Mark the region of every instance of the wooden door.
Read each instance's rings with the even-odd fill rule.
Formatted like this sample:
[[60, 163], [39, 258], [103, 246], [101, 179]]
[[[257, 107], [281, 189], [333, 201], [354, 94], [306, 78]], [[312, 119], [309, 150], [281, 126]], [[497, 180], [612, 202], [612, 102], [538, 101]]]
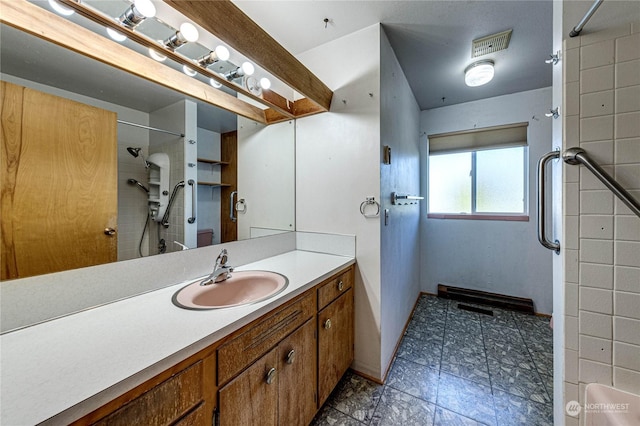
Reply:
[[105, 235], [105, 228], [117, 229], [117, 125], [115, 113], [8, 83], [2, 81], [2, 177], [1, 254], [2, 260], [1, 279], [13, 279], [117, 261], [117, 235]]
[[[279, 374], [278, 367], [278, 348], [276, 347], [259, 359], [242, 373], [219, 391], [219, 426], [235, 426], [239, 425], [246, 426], [262, 426], [277, 425], [278, 391]], [[269, 373], [272, 369], [276, 370], [268, 380]]]
[[317, 409], [316, 394], [317, 350], [315, 334], [315, 319], [310, 319], [294, 333], [280, 343], [278, 347], [280, 364], [279, 371], [279, 396], [278, 409], [279, 425], [296, 426], [306, 426], [312, 421]]
[[328, 306], [318, 313], [318, 408], [322, 405], [353, 361], [354, 342], [353, 289], [349, 289]]
[[[223, 243], [237, 240], [237, 221], [232, 221], [230, 216], [233, 208], [230, 201], [230, 197], [233, 191], [237, 191], [237, 171], [238, 167], [237, 162], [237, 131], [234, 131], [221, 134], [221, 161], [228, 163], [222, 166], [221, 175], [221, 182], [229, 186], [223, 186], [221, 190], [221, 242]], [[233, 214], [237, 217], [235, 210]], [[235, 201], [238, 201], [236, 196]]]

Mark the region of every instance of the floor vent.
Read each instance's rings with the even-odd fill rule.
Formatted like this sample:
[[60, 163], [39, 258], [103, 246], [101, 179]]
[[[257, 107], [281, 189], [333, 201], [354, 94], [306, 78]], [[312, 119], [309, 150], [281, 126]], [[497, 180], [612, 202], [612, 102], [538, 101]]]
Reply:
[[474, 58], [507, 49], [509, 45], [512, 29], [500, 33], [489, 35], [472, 41], [472, 58]]
[[531, 314], [535, 313], [532, 299], [522, 298], [474, 290], [455, 287], [439, 284], [438, 287], [438, 296], [441, 297], [463, 302], [483, 304], [487, 305], [521, 312]]
[[474, 312], [479, 313], [486, 315], [493, 316], [493, 311], [476, 307], [467, 305], [459, 304], [457, 305], [458, 309]]

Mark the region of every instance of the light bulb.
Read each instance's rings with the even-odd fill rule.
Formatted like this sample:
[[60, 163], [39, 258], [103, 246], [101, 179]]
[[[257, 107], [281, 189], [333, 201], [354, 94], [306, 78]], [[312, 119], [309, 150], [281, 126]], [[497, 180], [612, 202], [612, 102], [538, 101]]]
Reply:
[[134, 0], [134, 5], [137, 10], [143, 15], [147, 18], [155, 17], [156, 13], [156, 9], [153, 3], [149, 0]]
[[195, 77], [197, 74], [197, 72], [185, 65], [183, 65], [183, 72], [187, 75], [191, 77]]
[[211, 86], [217, 89], [221, 88], [222, 86], [222, 84], [216, 81], [216, 80], [212, 78], [211, 77], [209, 81]]
[[230, 53], [228, 49], [224, 46], [220, 45], [216, 47], [214, 51], [218, 59], [223, 61], [227, 61], [230, 57]]
[[109, 36], [114, 40], [118, 42], [124, 42], [127, 38], [126, 36], [119, 32], [107, 26], [106, 30]]
[[494, 63], [491, 61], [480, 61], [472, 64], [468, 66], [465, 70], [465, 83], [467, 86], [474, 87], [480, 86], [486, 84], [491, 81], [494, 76]]
[[255, 72], [255, 68], [252, 64], [248, 62], [244, 62], [241, 67], [244, 74], [244, 75], [251, 76]]
[[149, 56], [155, 60], [159, 62], [161, 62], [165, 61], [167, 57], [166, 56], [159, 53], [155, 50], [151, 48], [149, 48]]
[[198, 31], [194, 25], [188, 22], [186, 22], [180, 25], [180, 32], [186, 41], [190, 42], [194, 42], [197, 41], [199, 36]]
[[271, 86], [271, 82], [268, 78], [264, 77], [260, 79], [260, 85], [264, 90], [268, 90]]
[[51, 8], [56, 12], [61, 15], [66, 16], [70, 16], [74, 14], [75, 12], [74, 10], [61, 4], [56, 0], [48, 0], [48, 2]]

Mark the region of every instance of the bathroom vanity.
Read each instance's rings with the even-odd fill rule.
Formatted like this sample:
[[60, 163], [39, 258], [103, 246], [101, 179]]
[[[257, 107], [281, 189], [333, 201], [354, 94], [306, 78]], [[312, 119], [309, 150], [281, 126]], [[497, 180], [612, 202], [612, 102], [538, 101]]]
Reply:
[[[234, 425], [238, 424], [307, 425], [353, 361], [354, 327], [353, 304], [354, 258], [295, 250], [246, 265], [237, 270], [272, 270], [286, 275], [290, 281], [287, 289], [270, 300], [235, 308], [200, 311], [185, 310], [171, 304], [170, 298], [184, 283], [1, 336], [4, 350], [10, 349], [15, 355], [3, 368], [17, 369], [11, 376], [3, 374], [4, 385], [13, 389], [10, 395], [3, 395], [4, 403], [16, 402], [10, 413], [3, 411], [3, 421], [28, 423], [121, 424]], [[55, 347], [50, 355], [53, 359], [32, 354], [21, 360], [18, 351], [29, 352], [36, 334], [49, 335], [55, 326], [63, 327], [74, 325], [59, 335], [58, 345], [78, 345], [64, 348]], [[18, 411], [37, 395], [46, 401], [45, 408], [54, 412], [37, 414]], [[29, 366], [29, 358], [42, 360], [39, 366]], [[118, 328], [128, 321], [137, 322], [126, 327]], [[25, 382], [16, 379], [22, 371]], [[81, 387], [86, 398], [76, 391]], [[50, 394], [57, 389], [60, 395]]]

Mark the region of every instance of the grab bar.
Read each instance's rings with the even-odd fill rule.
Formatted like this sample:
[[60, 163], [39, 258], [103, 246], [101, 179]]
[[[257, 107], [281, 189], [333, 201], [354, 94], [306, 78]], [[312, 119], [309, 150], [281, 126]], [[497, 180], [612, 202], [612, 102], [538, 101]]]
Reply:
[[191, 224], [195, 222], [196, 220], [196, 198], [197, 200], [196, 191], [196, 187], [195, 182], [193, 179], [189, 179], [188, 182], [192, 189], [192, 211], [191, 209], [192, 216], [188, 218], [188, 223]]
[[575, 37], [579, 35], [585, 25], [600, 6], [604, 0], [596, 0], [589, 10], [587, 12], [580, 22], [573, 28], [569, 35], [571, 37]]
[[565, 151], [562, 157], [565, 163], [572, 165], [582, 164], [589, 170], [609, 189], [640, 218], [640, 203], [613, 178], [596, 163], [592, 160], [584, 150], [580, 148], [570, 148]]
[[234, 201], [234, 196], [237, 195], [237, 191], [232, 191], [230, 195], [230, 217], [231, 221], [235, 223], [237, 219], [236, 218], [234, 214], [234, 210], [235, 206]]
[[537, 202], [538, 218], [538, 240], [547, 249], [555, 251], [556, 255], [560, 253], [560, 244], [558, 240], [551, 242], [546, 237], [546, 185], [545, 181], [546, 171], [546, 165], [548, 161], [559, 158], [561, 152], [557, 151], [553, 151], [544, 155], [538, 162], [537, 174], [538, 182]]

